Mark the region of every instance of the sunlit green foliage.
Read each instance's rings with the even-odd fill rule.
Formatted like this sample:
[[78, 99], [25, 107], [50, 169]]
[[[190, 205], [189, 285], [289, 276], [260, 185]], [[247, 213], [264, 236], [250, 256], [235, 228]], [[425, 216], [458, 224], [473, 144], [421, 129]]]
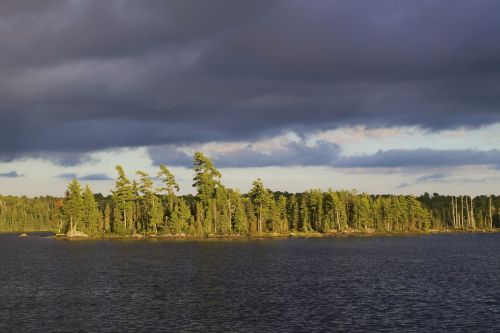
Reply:
[[0, 196], [0, 231], [22, 231], [49, 230], [60, 233], [73, 229], [95, 236], [107, 234], [130, 235], [136, 234], [183, 235], [201, 236], [212, 235], [248, 235], [304, 233], [371, 232], [415, 232], [431, 230], [487, 230], [500, 227], [500, 196], [480, 196], [473, 198], [466, 196], [455, 197], [425, 194], [419, 197], [398, 195], [372, 195], [343, 190], [339, 191], [314, 189], [301, 193], [273, 192], [266, 188], [261, 179], [256, 179], [247, 195], [225, 187], [221, 182], [221, 174], [215, 167], [210, 159], [201, 153], [196, 153], [193, 160], [194, 170], [193, 186], [197, 195], [177, 196], [179, 188], [173, 174], [162, 164], [157, 174], [161, 183], [157, 190], [155, 182], [146, 172], [137, 171], [138, 180], [129, 180], [122, 166], [116, 166], [118, 176], [111, 196], [94, 195], [88, 185], [83, 190], [77, 180], [71, 180], [64, 198], [43, 197], [30, 199], [26, 197]]
[[85, 210], [84, 201], [81, 191], [81, 187], [79, 183], [75, 178], [70, 183], [66, 192], [66, 196], [64, 202], [63, 210], [65, 218], [65, 225], [64, 230], [66, 231], [70, 230], [77, 229], [79, 223], [81, 223], [84, 218], [85, 214]]

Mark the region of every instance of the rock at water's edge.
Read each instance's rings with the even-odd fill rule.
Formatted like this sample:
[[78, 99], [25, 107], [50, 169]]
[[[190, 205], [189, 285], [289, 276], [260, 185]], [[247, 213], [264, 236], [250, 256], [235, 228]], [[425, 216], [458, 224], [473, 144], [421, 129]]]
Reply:
[[89, 237], [88, 235], [82, 232], [74, 230], [71, 230], [66, 233], [66, 237]]
[[25, 238], [29, 236], [25, 233], [20, 234], [18, 237], [23, 238]]

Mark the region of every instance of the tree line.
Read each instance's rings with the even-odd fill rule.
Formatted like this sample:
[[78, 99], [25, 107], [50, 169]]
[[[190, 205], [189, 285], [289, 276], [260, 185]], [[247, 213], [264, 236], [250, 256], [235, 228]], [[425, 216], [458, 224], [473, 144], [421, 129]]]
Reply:
[[302, 193], [274, 192], [266, 188], [261, 179], [255, 180], [250, 191], [246, 194], [224, 186], [221, 181], [222, 176], [210, 159], [198, 151], [193, 158], [193, 185], [197, 195], [178, 196], [179, 186], [170, 170], [161, 164], [156, 175], [162, 185], [156, 189], [153, 177], [143, 171], [135, 171], [136, 178], [131, 180], [121, 165], [116, 166], [117, 178], [111, 196], [93, 194], [89, 186], [84, 187], [75, 179], [70, 182], [64, 198], [44, 197], [30, 199], [25, 197], [0, 196], [0, 231], [50, 230], [59, 233], [77, 230], [93, 236], [108, 235], [189, 235], [196, 236], [219, 235], [246, 235], [304, 233], [327, 233], [357, 231], [366, 232], [413, 232], [450, 229], [459, 230], [487, 230], [500, 227], [500, 196], [480, 196], [473, 198], [469, 196], [443, 196], [436, 193], [431, 196], [427, 193], [419, 197], [400, 195], [371, 195], [354, 191], [340, 191], [312, 189]]

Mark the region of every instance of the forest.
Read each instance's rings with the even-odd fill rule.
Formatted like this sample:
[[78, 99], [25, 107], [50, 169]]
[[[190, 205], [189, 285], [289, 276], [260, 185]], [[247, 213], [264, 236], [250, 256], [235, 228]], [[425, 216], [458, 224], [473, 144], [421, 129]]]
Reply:
[[[134, 179], [130, 179], [121, 165], [116, 166], [117, 178], [111, 195], [94, 194], [89, 186], [84, 187], [75, 179], [70, 182], [63, 198], [49, 196], [33, 198], [9, 196], [0, 196], [0, 231], [52, 231], [59, 234], [77, 231], [94, 237], [156, 235], [204, 237], [208, 236], [253, 235], [287, 235], [328, 234], [361, 232], [365, 233], [418, 232], [454, 230], [462, 231], [492, 230], [500, 227], [500, 196], [448, 196], [426, 193], [418, 197], [405, 195], [372, 195], [353, 191], [312, 189], [302, 193], [274, 192], [266, 188], [261, 179], [256, 179], [250, 191], [246, 194], [224, 186], [221, 182], [222, 175], [207, 156], [197, 151], [193, 158], [193, 186], [197, 195], [178, 195], [179, 187], [173, 174], [165, 165], [161, 165], [157, 174], [152, 177], [143, 171], [136, 171]], [[161, 187], [155, 188], [155, 179], [161, 180]]]

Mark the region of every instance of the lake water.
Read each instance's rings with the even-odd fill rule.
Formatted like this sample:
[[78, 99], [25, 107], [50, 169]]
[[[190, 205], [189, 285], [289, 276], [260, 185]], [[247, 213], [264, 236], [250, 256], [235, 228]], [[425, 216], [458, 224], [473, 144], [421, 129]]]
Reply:
[[16, 238], [17, 234], [0, 234], [0, 331], [65, 331], [204, 331], [380, 331], [441, 331], [500, 332], [500, 234], [453, 234], [447, 235], [347, 238], [209, 241], [66, 241], [32, 235], [28, 238]]

